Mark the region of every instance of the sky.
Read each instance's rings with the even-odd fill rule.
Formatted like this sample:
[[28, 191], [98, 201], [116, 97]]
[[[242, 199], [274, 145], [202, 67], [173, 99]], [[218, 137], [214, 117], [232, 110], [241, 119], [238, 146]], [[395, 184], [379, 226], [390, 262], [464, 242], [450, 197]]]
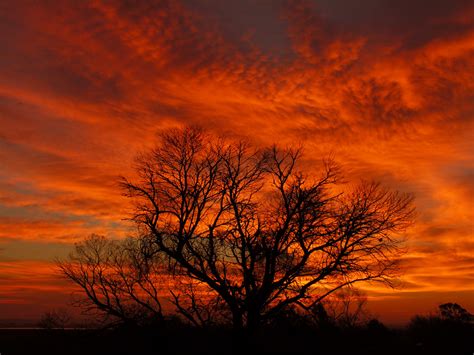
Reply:
[[75, 243], [93, 232], [119, 239], [133, 228], [125, 219], [130, 208], [118, 187], [118, 176], [132, 174], [133, 157], [153, 144], [156, 133], [169, 127], [194, 123], [220, 135], [248, 138], [258, 146], [304, 144], [307, 167], [331, 153], [342, 166], [348, 181], [368, 179], [416, 196], [417, 222], [406, 234], [407, 253], [402, 260], [402, 284], [396, 289], [372, 288], [368, 294], [370, 311], [384, 322], [406, 322], [413, 314], [433, 311], [441, 302], [457, 302], [474, 313], [474, 174], [474, 2], [459, 0], [321, 0], [293, 1], [271, 0], [93, 1], [37, 1], [9, 0], [0, 2], [0, 319], [37, 319], [42, 312], [68, 303], [71, 287], [59, 276], [52, 260], [66, 256]]

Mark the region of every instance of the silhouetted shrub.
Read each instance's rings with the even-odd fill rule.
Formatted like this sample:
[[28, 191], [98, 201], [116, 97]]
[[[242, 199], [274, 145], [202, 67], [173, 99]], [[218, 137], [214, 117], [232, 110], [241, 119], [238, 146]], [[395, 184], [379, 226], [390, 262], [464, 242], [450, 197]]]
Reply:
[[454, 303], [448, 303], [439, 306], [438, 312], [427, 316], [418, 315], [413, 317], [408, 327], [408, 333], [411, 340], [418, 348], [428, 352], [432, 351], [437, 353], [445, 351], [450, 354], [467, 353], [471, 353], [474, 349], [471, 339], [474, 339], [474, 325], [472, 321], [472, 315], [466, 310], [460, 306]]

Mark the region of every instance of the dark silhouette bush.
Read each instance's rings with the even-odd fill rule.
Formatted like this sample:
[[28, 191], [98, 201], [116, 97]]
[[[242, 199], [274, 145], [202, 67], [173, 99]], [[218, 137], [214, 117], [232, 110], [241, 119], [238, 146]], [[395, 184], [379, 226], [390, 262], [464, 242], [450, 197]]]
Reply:
[[466, 310], [457, 304], [453, 303], [447, 303], [439, 306], [439, 309], [437, 313], [426, 316], [416, 315], [411, 321], [408, 327], [408, 331], [409, 337], [412, 343], [421, 350], [427, 352], [439, 352], [446, 351], [446, 353], [455, 354], [467, 353], [471, 354], [474, 349], [474, 325], [472, 315]]

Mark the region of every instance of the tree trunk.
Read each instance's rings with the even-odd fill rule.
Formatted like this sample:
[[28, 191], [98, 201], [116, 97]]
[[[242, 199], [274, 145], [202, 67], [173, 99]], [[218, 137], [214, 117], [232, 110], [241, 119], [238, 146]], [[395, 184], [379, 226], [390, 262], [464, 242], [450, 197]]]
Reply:
[[254, 333], [258, 328], [260, 325], [261, 320], [260, 313], [260, 312], [256, 310], [252, 310], [247, 313], [247, 316], [246, 329], [249, 334], [250, 335]]
[[238, 331], [242, 330], [244, 326], [243, 321], [243, 316], [241, 312], [236, 310], [233, 310], [232, 313], [232, 325], [234, 330]]

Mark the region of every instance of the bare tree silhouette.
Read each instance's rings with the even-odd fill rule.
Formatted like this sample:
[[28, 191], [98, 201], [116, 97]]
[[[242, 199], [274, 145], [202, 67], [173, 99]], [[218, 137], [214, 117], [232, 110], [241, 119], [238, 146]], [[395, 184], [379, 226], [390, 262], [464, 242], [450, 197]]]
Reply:
[[46, 329], [63, 329], [70, 325], [72, 319], [71, 315], [67, 310], [63, 308], [58, 308], [60, 309], [56, 309], [49, 311], [45, 312], [41, 317], [38, 323], [38, 327]]
[[[336, 325], [342, 328], [354, 328], [363, 325], [369, 321], [369, 315], [366, 307], [367, 301], [367, 297], [364, 293], [357, 289], [348, 287], [337, 291], [320, 303], [324, 308], [325, 316]], [[312, 310], [312, 315], [317, 319], [321, 311], [318, 307]]]
[[163, 287], [161, 263], [152, 258], [148, 257], [146, 239], [129, 238], [121, 241], [113, 241], [97, 235], [93, 235], [77, 245], [67, 260], [58, 261], [58, 265], [62, 273], [80, 287], [85, 295], [74, 299], [75, 304], [83, 308], [86, 313], [98, 315], [109, 325], [120, 323], [139, 325], [146, 323], [152, 323], [163, 319], [162, 305], [159, 296], [159, 288]]
[[[348, 194], [332, 194], [330, 186], [338, 182], [339, 169], [331, 162], [327, 162], [321, 178], [311, 178], [297, 169], [297, 163], [301, 155], [301, 150], [271, 148], [267, 150], [257, 150], [242, 142], [233, 143], [213, 139], [198, 129], [187, 128], [168, 132], [162, 135], [161, 145], [139, 159], [137, 167], [140, 175], [140, 182], [123, 181], [123, 185], [137, 202], [134, 219], [156, 243], [158, 252], [167, 256], [175, 274], [190, 278], [209, 287], [209, 291], [228, 306], [234, 327], [246, 326], [251, 328], [289, 306], [296, 304], [305, 308], [319, 301], [336, 290], [359, 281], [375, 280], [390, 282], [399, 243], [391, 234], [403, 230], [410, 221], [413, 212], [412, 197], [383, 189], [378, 184], [363, 183]], [[179, 306], [179, 297], [174, 298]]]
[[[338, 184], [341, 178], [339, 166], [327, 159], [320, 177], [304, 173], [300, 169], [301, 149], [280, 149], [275, 146], [268, 149], [257, 149], [245, 142], [236, 142], [214, 137], [198, 128], [187, 127], [164, 132], [155, 148], [139, 157], [136, 164], [137, 181], [123, 179], [122, 184], [127, 194], [135, 203], [135, 211], [132, 217], [140, 231], [140, 240], [146, 240], [149, 246], [140, 259], [138, 270], [150, 260], [159, 260], [175, 280], [171, 287], [172, 297], [178, 311], [196, 325], [217, 321], [229, 321], [236, 328], [254, 329], [291, 307], [307, 311], [337, 290], [361, 281], [375, 281], [393, 285], [401, 243], [400, 235], [411, 222], [413, 214], [412, 196], [384, 189], [377, 183], [363, 182], [346, 192]], [[76, 251], [90, 264], [87, 273], [81, 268], [72, 270], [70, 261], [61, 263], [63, 272], [86, 291], [87, 297], [95, 306], [118, 317], [129, 317], [118, 300], [123, 296], [143, 310], [149, 309], [148, 300], [144, 305], [134, 291], [136, 286], [142, 287], [133, 264], [124, 258], [135, 276], [130, 279], [122, 264], [121, 257], [97, 251], [91, 256], [82, 248]], [[112, 281], [102, 275], [100, 269], [108, 262], [114, 271]], [[158, 297], [150, 297], [156, 307], [159, 303]], [[92, 239], [102, 249], [103, 240]], [[95, 279], [87, 275], [91, 270], [96, 273]], [[162, 314], [159, 306], [157, 315]]]

